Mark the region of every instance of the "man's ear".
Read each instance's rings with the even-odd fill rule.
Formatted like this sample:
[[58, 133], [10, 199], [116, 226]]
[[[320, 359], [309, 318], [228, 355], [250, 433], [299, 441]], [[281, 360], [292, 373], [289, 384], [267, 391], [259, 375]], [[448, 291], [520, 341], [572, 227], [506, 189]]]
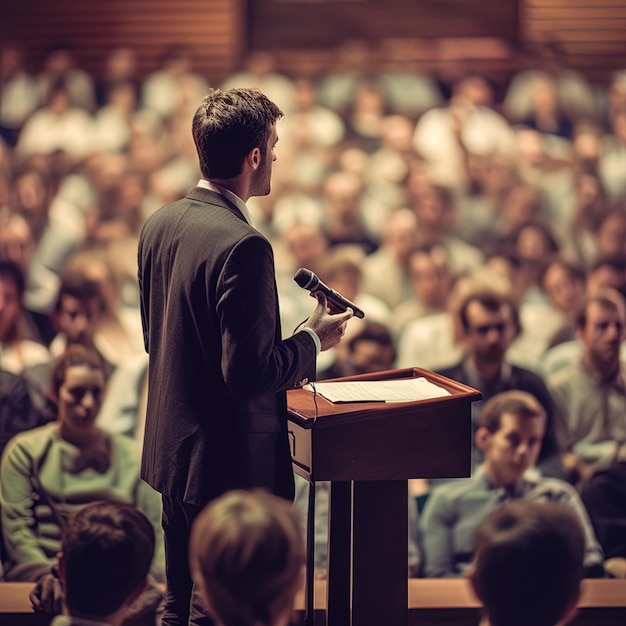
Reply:
[[480, 450], [485, 451], [489, 444], [492, 434], [487, 428], [480, 426], [475, 434], [475, 440], [476, 444]]
[[252, 170], [256, 170], [260, 166], [261, 160], [261, 153], [259, 148], [255, 146], [248, 154], [248, 162]]

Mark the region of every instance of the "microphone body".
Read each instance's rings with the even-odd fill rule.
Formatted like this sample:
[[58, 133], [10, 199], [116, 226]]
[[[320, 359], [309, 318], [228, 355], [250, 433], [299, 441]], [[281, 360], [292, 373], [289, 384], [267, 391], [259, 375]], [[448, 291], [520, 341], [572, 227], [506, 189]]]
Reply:
[[296, 273], [293, 280], [301, 287], [311, 292], [320, 291], [324, 293], [328, 301], [338, 312], [342, 312], [350, 307], [354, 312], [354, 316], [361, 319], [365, 317], [364, 312], [353, 303], [331, 288], [321, 281], [317, 275], [308, 269], [300, 268]]

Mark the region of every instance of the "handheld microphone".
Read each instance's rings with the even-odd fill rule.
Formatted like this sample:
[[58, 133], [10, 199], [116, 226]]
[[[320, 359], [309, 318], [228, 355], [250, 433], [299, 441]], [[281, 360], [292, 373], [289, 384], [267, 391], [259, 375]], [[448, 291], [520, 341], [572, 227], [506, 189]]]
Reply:
[[320, 291], [325, 294], [329, 303], [333, 305], [339, 312], [344, 312], [349, 306], [354, 312], [354, 316], [361, 319], [365, 316], [364, 312], [353, 303], [331, 288], [321, 281], [316, 274], [309, 270], [301, 267], [296, 273], [293, 280], [301, 287], [311, 292]]

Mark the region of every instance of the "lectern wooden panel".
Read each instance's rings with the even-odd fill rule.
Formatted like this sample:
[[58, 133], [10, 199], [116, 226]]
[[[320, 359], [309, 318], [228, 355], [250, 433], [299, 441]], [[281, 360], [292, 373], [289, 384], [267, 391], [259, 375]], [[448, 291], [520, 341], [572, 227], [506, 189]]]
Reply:
[[288, 395], [290, 421], [289, 428], [292, 439], [292, 457], [296, 472], [311, 480], [394, 480], [412, 478], [440, 478], [469, 476], [471, 465], [471, 402], [481, 398], [478, 391], [437, 374], [416, 368], [398, 370], [345, 378], [336, 380], [386, 380], [421, 376], [451, 392], [450, 396], [413, 402], [395, 403], [373, 402], [334, 404], [318, 394], [303, 389], [289, 390]]
[[[451, 393], [439, 398], [397, 403], [373, 402], [334, 404], [318, 394], [302, 389], [288, 391], [289, 423], [294, 470], [311, 482], [312, 490], [316, 481], [331, 481], [331, 498], [329, 512], [329, 539], [327, 621], [328, 626], [366, 626], [383, 623], [389, 626], [406, 626], [408, 619], [407, 555], [407, 479], [467, 477], [471, 471], [471, 403], [481, 398], [479, 391], [418, 367], [339, 379], [367, 381], [423, 377]], [[307, 602], [311, 624], [313, 614], [312, 519], [309, 515], [309, 561]], [[309, 498], [310, 509], [315, 499]]]

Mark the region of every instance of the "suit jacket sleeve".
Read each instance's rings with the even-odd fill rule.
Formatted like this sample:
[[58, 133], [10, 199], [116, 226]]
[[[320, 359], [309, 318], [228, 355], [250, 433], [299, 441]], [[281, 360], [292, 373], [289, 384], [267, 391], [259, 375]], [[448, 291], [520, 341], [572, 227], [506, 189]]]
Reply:
[[281, 391], [294, 386], [303, 374], [314, 378], [316, 353], [313, 338], [307, 333], [300, 333], [284, 341], [280, 341], [280, 326], [272, 251], [268, 242], [263, 237], [253, 236], [245, 239], [231, 251], [225, 263], [223, 273], [217, 289], [217, 312], [221, 327], [222, 345], [222, 373], [229, 390], [238, 397], [249, 398], [262, 394]]

